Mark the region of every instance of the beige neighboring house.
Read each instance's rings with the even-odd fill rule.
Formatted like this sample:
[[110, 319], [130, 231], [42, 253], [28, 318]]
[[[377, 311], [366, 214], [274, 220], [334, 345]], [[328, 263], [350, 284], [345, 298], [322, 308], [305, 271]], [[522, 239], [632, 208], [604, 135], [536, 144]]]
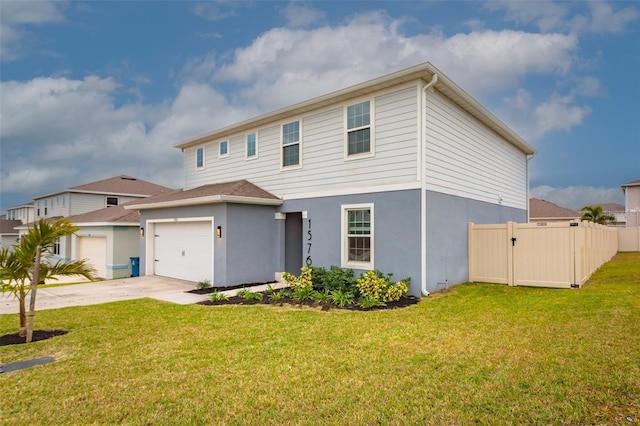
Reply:
[[129, 176], [121, 175], [73, 187], [54, 193], [34, 198], [34, 220], [17, 227], [21, 233], [26, 232], [33, 224], [41, 219], [68, 218], [82, 229], [76, 235], [63, 238], [54, 248], [53, 259], [62, 259], [66, 260], [87, 258], [91, 260], [98, 272], [98, 278], [118, 278], [130, 275], [129, 257], [137, 257], [139, 250], [138, 237], [133, 251], [131, 237], [134, 233], [138, 236], [139, 220], [121, 206], [127, 203], [167, 192], [173, 192], [173, 189]]
[[600, 205], [605, 213], [611, 214], [615, 219], [613, 222], [608, 223], [608, 226], [621, 227], [626, 227], [626, 221], [625, 206], [621, 204], [615, 203], [602, 203], [598, 205]]
[[3, 248], [7, 247], [11, 247], [16, 244], [19, 240], [19, 231], [15, 227], [20, 225], [23, 223], [19, 220], [8, 220], [4, 214], [0, 218], [0, 247]]
[[559, 206], [558, 205], [548, 201], [535, 198], [531, 198], [529, 204], [529, 222], [559, 222], [579, 220], [581, 216], [581, 213], [570, 209]]
[[138, 211], [125, 210], [123, 204], [78, 215], [67, 217], [73, 224], [81, 228], [76, 234], [71, 237], [71, 256], [72, 260], [85, 259], [96, 269], [98, 277], [109, 279], [123, 278], [132, 276], [131, 257], [139, 257], [140, 241], [140, 223]]
[[623, 184], [621, 187], [625, 196], [626, 227], [636, 227], [640, 226], [640, 179]]

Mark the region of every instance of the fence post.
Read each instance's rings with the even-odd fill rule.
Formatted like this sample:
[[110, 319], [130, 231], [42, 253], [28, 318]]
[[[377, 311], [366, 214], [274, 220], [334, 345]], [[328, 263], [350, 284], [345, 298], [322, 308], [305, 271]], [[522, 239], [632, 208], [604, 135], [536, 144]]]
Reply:
[[475, 263], [476, 263], [474, 246], [475, 242], [474, 229], [474, 223], [469, 221], [468, 226], [468, 275], [469, 273], [468, 280], [470, 282], [474, 282], [476, 273], [475, 268]]
[[507, 224], [507, 241], [504, 242], [508, 245], [507, 254], [507, 282], [509, 286], [515, 286], [514, 275], [514, 252], [515, 248], [514, 243], [512, 243], [514, 236], [514, 222], [509, 221]]

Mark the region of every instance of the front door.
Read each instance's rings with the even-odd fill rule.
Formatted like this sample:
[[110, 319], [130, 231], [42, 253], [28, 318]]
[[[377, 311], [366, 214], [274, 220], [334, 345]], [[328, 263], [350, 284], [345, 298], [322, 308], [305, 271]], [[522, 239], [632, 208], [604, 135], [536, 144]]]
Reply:
[[298, 212], [299, 213], [286, 213], [285, 228], [285, 271], [298, 276], [303, 265], [303, 230], [302, 213]]

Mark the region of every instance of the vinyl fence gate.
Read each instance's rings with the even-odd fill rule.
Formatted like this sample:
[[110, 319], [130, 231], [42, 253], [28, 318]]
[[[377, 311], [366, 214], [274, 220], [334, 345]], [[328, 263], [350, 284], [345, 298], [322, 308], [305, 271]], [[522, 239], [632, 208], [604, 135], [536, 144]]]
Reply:
[[526, 286], [568, 288], [580, 287], [601, 265], [612, 258], [618, 252], [618, 234], [616, 229], [587, 222], [579, 222], [549, 223], [545, 222], [521, 224], [510, 222], [505, 224], [477, 225], [469, 222], [469, 281], [507, 284], [511, 286]]

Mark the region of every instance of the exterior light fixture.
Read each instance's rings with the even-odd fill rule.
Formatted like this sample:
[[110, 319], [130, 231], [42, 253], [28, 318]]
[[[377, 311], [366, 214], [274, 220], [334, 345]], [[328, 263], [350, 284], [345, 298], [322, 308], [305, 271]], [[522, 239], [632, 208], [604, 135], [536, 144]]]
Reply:
[[140, 237], [144, 237], [145, 233], [145, 231], [143, 227], [140, 227]]
[[216, 233], [217, 238], [220, 239], [222, 238], [222, 228], [221, 226], [217, 226]]

